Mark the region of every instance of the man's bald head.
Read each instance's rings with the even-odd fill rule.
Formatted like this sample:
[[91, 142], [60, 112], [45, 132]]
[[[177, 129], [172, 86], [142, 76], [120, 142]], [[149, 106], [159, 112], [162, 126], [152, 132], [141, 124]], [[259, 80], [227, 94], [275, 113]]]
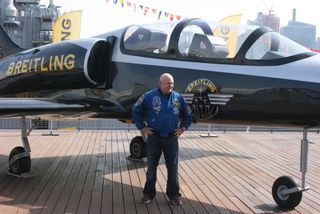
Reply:
[[163, 94], [170, 94], [172, 92], [174, 85], [174, 80], [172, 75], [168, 73], [164, 73], [160, 76], [159, 81], [159, 85], [160, 89]]

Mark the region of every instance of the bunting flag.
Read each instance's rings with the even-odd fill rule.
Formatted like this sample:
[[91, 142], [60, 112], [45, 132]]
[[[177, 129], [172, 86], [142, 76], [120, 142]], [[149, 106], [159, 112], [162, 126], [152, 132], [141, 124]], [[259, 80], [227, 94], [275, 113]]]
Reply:
[[149, 10], [149, 7], [144, 7], [144, 15], [148, 15], [147, 14]]
[[107, 4], [108, 3], [112, 3], [115, 5], [117, 5], [119, 1], [120, 6], [123, 8], [125, 7], [133, 9], [134, 12], [137, 12], [137, 7], [139, 12], [145, 16], [146, 16], [149, 14], [151, 14], [159, 20], [162, 18], [168, 19], [172, 22], [176, 20], [179, 21], [184, 18], [180, 15], [178, 15], [162, 11], [155, 8], [151, 8], [148, 6], [138, 4], [140, 5], [136, 5], [132, 0], [129, 1], [123, 0], [118, 1], [118, 0], [109, 1], [111, 0], [105, 0]]
[[[228, 46], [229, 50], [229, 53], [228, 58], [232, 58], [235, 56], [236, 52], [237, 44], [238, 32], [238, 28], [232, 28], [231, 25], [225, 25], [221, 24], [223, 25], [219, 25], [212, 31], [214, 32], [214, 36], [222, 37], [226, 42]], [[228, 16], [219, 21], [222, 23], [228, 23], [239, 24], [241, 21], [241, 14], [238, 14], [234, 15]]]
[[53, 26], [53, 42], [56, 42], [65, 40], [80, 39], [81, 21], [82, 11], [74, 11], [72, 12], [66, 13], [58, 18], [55, 22]]
[[[170, 22], [179, 21], [184, 19], [188, 17], [184, 17], [173, 13], [166, 12], [168, 11], [159, 10], [155, 8], [135, 3], [134, 0], [115, 0], [109, 1], [111, 0], [105, 0], [106, 2], [114, 5], [118, 5], [119, 2], [120, 7], [125, 8], [125, 7], [139, 13], [144, 15], [145, 16], [151, 15], [157, 18], [158, 20], [163, 19], [169, 20]], [[227, 29], [220, 29], [217, 26], [215, 30], [214, 28], [215, 36], [216, 34], [219, 36], [224, 38], [227, 42], [229, 47], [232, 51], [229, 55], [235, 54], [236, 49], [235, 49], [237, 41], [235, 36], [237, 35], [238, 31], [239, 30], [230, 29], [232, 30], [228, 33], [225, 32], [229, 30]], [[241, 14], [236, 14], [238, 15], [234, 15], [223, 18], [220, 22], [239, 23], [240, 23], [241, 18]]]
[[120, 0], [122, 8], [123, 6], [124, 8], [124, 0]]

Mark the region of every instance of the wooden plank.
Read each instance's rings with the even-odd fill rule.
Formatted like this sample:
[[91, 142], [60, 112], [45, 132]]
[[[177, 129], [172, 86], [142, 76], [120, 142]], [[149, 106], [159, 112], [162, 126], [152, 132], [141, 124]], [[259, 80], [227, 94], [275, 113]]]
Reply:
[[[271, 171], [270, 168], [271, 168], [269, 164], [270, 162], [270, 158], [268, 161], [268, 157], [273, 154], [266, 154], [266, 156], [267, 158], [263, 160], [260, 164], [260, 166], [265, 166], [263, 167], [259, 167], [264, 171], [270, 171], [270, 173], [272, 173], [279, 170], [280, 166], [275, 163], [273, 165], [274, 169], [273, 167]], [[302, 212], [302, 213], [306, 211], [301, 208], [302, 207], [297, 207], [297, 211]], [[271, 180], [270, 179], [270, 183], [269, 187], [271, 190], [271, 185], [275, 179], [275, 178]], [[251, 181], [247, 181], [247, 183], [251, 183], [252, 185], [256, 186], [252, 180]], [[282, 154], [278, 154], [275, 156], [282, 156], [286, 154], [280, 155]], [[267, 149], [269, 150], [265, 150], [262, 152], [270, 151], [274, 151]], [[246, 166], [250, 166], [248, 165], [252, 164], [252, 160], [251, 163], [246, 164]], [[282, 170], [287, 167], [281, 167], [281, 171]], [[271, 198], [271, 193], [267, 194]], [[247, 139], [246, 142], [250, 141], [251, 140]], [[292, 160], [292, 157], [289, 159], [287, 160]], [[287, 169], [287, 171], [290, 171], [290, 169]], [[254, 178], [254, 176], [251, 176], [251, 178]], [[271, 199], [270, 199], [270, 201], [274, 201]], [[268, 166], [268, 168], [264, 167], [267, 166]], [[250, 178], [248, 175], [247, 178]], [[254, 166], [257, 167], [257, 165]], [[274, 177], [276, 177], [275, 174]], [[263, 179], [266, 180], [266, 178]], [[272, 207], [275, 208], [275, 206]], [[275, 150], [278, 151], [280, 150]], [[266, 186], [265, 184], [264, 187]], [[260, 157], [261, 159], [261, 156]]]
[[104, 169], [103, 173], [104, 177], [103, 181], [102, 198], [102, 202], [101, 213], [112, 213], [112, 187], [113, 179], [112, 174], [113, 156], [112, 149], [113, 143], [112, 138], [111, 131], [106, 131], [106, 135], [104, 141], [105, 146], [106, 150], [105, 161]]
[[[63, 158], [57, 169], [46, 186], [46, 188], [45, 186], [46, 191], [43, 191], [37, 201], [35, 207], [41, 207], [34, 212], [36, 213], [52, 213], [53, 210], [60, 196], [66, 182], [69, 176], [69, 172], [71, 171], [73, 166], [74, 160], [72, 157], [78, 141], [76, 133], [73, 133], [73, 135], [72, 139], [70, 139], [68, 143], [72, 144], [68, 151], [65, 153]], [[39, 200], [42, 196], [42, 200], [40, 205]]]
[[113, 159], [113, 166], [112, 170], [113, 180], [113, 193], [112, 195], [113, 199], [113, 203], [112, 205], [113, 209], [113, 213], [120, 213], [118, 214], [124, 213], [123, 195], [123, 191], [121, 183], [120, 163], [119, 153], [118, 148], [118, 141], [116, 131], [112, 131], [112, 141], [113, 139], [112, 148], [112, 153], [114, 154]]
[[90, 158], [90, 162], [89, 167], [86, 173], [86, 178], [84, 183], [83, 184], [83, 188], [79, 202], [77, 213], [89, 213], [91, 202], [93, 188], [95, 176], [96, 176], [96, 169], [98, 161], [98, 155], [100, 143], [97, 137], [97, 132], [99, 131], [94, 131], [92, 139], [90, 140], [90, 144], [92, 144], [92, 152], [88, 155], [92, 156]]
[[[250, 213], [254, 211], [250, 209], [249, 210], [247, 205], [242, 207], [242, 204], [246, 204], [247, 200], [249, 204], [252, 202], [246, 199], [246, 198], [251, 195], [246, 189], [234, 182], [234, 181], [230, 175], [231, 172], [221, 164], [219, 156], [223, 156], [228, 155], [224, 151], [220, 150], [212, 152], [202, 148], [204, 143], [202, 142], [198, 142], [201, 146], [199, 149], [197, 145], [190, 145], [197, 149], [193, 149], [189, 148], [188, 151], [190, 151], [193, 157], [202, 157], [203, 164], [204, 168], [202, 170], [211, 174], [206, 173], [208, 177], [210, 174], [210, 180], [215, 180], [215, 182], [218, 186], [217, 187], [229, 197], [237, 196], [238, 200], [237, 204], [240, 204], [239, 208], [243, 209], [242, 212]], [[199, 141], [203, 140], [202, 138], [198, 138]], [[232, 210], [228, 211], [236, 212]], [[236, 195], [241, 195], [239, 196]]]
[[[242, 195], [241, 199], [249, 201], [245, 203], [254, 203], [251, 207], [255, 207], [260, 204], [261, 204], [260, 198], [256, 198], [256, 192], [255, 190], [250, 188], [250, 186], [247, 186], [245, 182], [242, 182], [242, 175], [247, 174], [248, 176], [248, 173], [245, 167], [243, 168], [234, 167], [232, 163], [230, 165], [228, 161], [232, 161], [237, 158], [232, 158], [231, 158], [225, 155], [220, 156], [217, 163], [217, 161], [215, 161], [215, 168], [216, 168], [222, 171], [219, 173], [223, 176], [224, 180], [229, 180], [230, 184], [234, 184], [234, 190], [238, 191]], [[258, 212], [259, 211], [255, 209], [251, 210], [254, 212]], [[230, 172], [232, 172], [233, 176], [229, 176]], [[232, 157], [232, 155], [228, 155], [230, 156]]]
[[[219, 165], [222, 165], [227, 168], [223, 169], [228, 172], [232, 172], [232, 174], [234, 174], [232, 178], [230, 178], [230, 182], [233, 183], [238, 184], [234, 186], [237, 187], [239, 183], [242, 187], [242, 188], [238, 190], [240, 192], [236, 194], [242, 194], [243, 191], [250, 191], [243, 196], [242, 195], [242, 200], [246, 197], [251, 201], [255, 201], [255, 205], [250, 206], [250, 207], [254, 206], [259, 207], [259, 205], [262, 202], [260, 198], [256, 198], [257, 194], [264, 197], [264, 195], [262, 194], [257, 193], [257, 191], [249, 186], [241, 179], [246, 179], [250, 177], [254, 177], [256, 176], [251, 176], [248, 172], [248, 170], [247, 165], [240, 167], [235, 167], [235, 160], [237, 160], [241, 159], [241, 158], [241, 154], [238, 158], [237, 156], [234, 149], [234, 152], [233, 152], [226, 151], [220, 154], [223, 154], [219, 160], [220, 161]], [[215, 144], [214, 149], [219, 149], [219, 145]], [[254, 159], [248, 160], [247, 158], [243, 158], [245, 159], [252, 163]], [[243, 157], [251, 157], [249, 156], [242, 156]], [[260, 208], [264, 209], [264, 206]], [[257, 209], [253, 211], [257, 212]], [[224, 144], [227, 142], [223, 142]], [[241, 144], [241, 142], [238, 143]]]
[[289, 175], [299, 180], [301, 176], [299, 167], [300, 155], [300, 140], [303, 133], [250, 133], [240, 132], [218, 133], [218, 138], [199, 138], [199, 132], [186, 132], [180, 139], [180, 150], [179, 171], [181, 192], [184, 204], [180, 206], [171, 206], [165, 194], [167, 173], [163, 157], [158, 168], [158, 180], [156, 184], [157, 192], [156, 199], [150, 205], [145, 205], [140, 202], [145, 181], [147, 167], [145, 162], [133, 162], [126, 159], [129, 154], [129, 144], [131, 139], [140, 133], [136, 131], [117, 130], [97, 131], [93, 130], [77, 132], [61, 132], [58, 137], [42, 136], [42, 131], [33, 131], [29, 139], [32, 150], [32, 168], [36, 173], [36, 177], [31, 179], [19, 179], [6, 175], [8, 153], [16, 145], [20, 145], [20, 131], [5, 132], [0, 130], [0, 213], [7, 213], [114, 213], [275, 213], [282, 212], [295, 214], [300, 213], [317, 213], [320, 209], [320, 182], [318, 174], [320, 167], [319, 153], [320, 149], [320, 135], [316, 133], [309, 133], [308, 138], [312, 142], [309, 146], [309, 166], [307, 176], [307, 183], [312, 189], [303, 193], [302, 203], [293, 210], [282, 210], [277, 207], [271, 196], [271, 186], [276, 178], [283, 175]]
[[[144, 185], [145, 180], [141, 180], [138, 170], [139, 167], [145, 168], [145, 164], [139, 164], [133, 161], [129, 160], [127, 160], [128, 167], [131, 183], [133, 187], [133, 193], [136, 211], [136, 213], [144, 213], [142, 214], [148, 213], [148, 209], [147, 206], [141, 203], [142, 194], [142, 189]], [[126, 132], [126, 141], [125, 145], [126, 157], [128, 156], [130, 152], [129, 147], [131, 139], [135, 136], [136, 132]], [[145, 179], [145, 174], [144, 177]]]
[[82, 133], [78, 132], [77, 134], [78, 138], [78, 142], [76, 148], [74, 152], [74, 156], [72, 158], [74, 162], [74, 164], [71, 170], [67, 181], [55, 206], [53, 210], [54, 213], [64, 213], [68, 204], [70, 198], [76, 182], [81, 166], [83, 163], [84, 159], [84, 155], [83, 155], [87, 149], [88, 145], [88, 143], [86, 143], [87, 137], [87, 136], [91, 133], [87, 132]]
[[[0, 155], [0, 157], [4, 157], [0, 161], [1, 163], [5, 163], [6, 164], [2, 164], [3, 172], [1, 173], [0, 182], [0, 194], [1, 192], [0, 198], [1, 202], [4, 199], [3, 196], [11, 198], [16, 198], [15, 196], [21, 191], [20, 187], [24, 187], [23, 186], [19, 186], [20, 183], [19, 179], [12, 179], [12, 177], [11, 176], [7, 176], [8, 166], [8, 157], [11, 150], [17, 145], [14, 144], [21, 144], [20, 140], [19, 135], [13, 135], [9, 131], [10, 135], [4, 137], [0, 137], [3, 141], [3, 144], [7, 145], [6, 150], [3, 146], [1, 151], [5, 154], [7, 153], [7, 155]], [[31, 144], [33, 146], [39, 144], [40, 139], [38, 137], [38, 142], [35, 142]], [[37, 163], [38, 159], [34, 159], [36, 160], [31, 163], [34, 165]], [[36, 153], [32, 153], [33, 156]]]
[[[266, 159], [262, 160], [263, 154], [262, 156], [259, 152], [259, 148], [257, 148], [256, 153], [260, 155], [256, 156], [254, 161], [246, 160], [242, 161], [242, 165], [244, 165], [241, 167], [246, 167], [247, 171], [253, 169], [251, 173], [250, 171], [250, 176], [247, 176], [246, 183], [250, 183], [255, 189], [255, 190], [259, 190], [258, 191], [254, 193], [261, 198], [265, 198], [269, 203], [270, 201], [271, 206], [267, 204], [263, 206], [259, 206], [263, 209], [267, 210], [272, 209], [276, 209], [277, 207], [274, 202], [272, 198], [270, 190], [271, 190], [271, 186], [274, 180], [273, 176], [272, 175], [273, 169], [270, 174], [270, 167], [269, 162], [271, 161]], [[253, 137], [256, 142], [258, 140], [254, 135]], [[246, 139], [243, 141], [247, 142], [251, 142]], [[260, 178], [263, 178], [264, 182], [263, 181], [262, 183]], [[260, 143], [255, 143], [255, 147], [256, 146]], [[268, 181], [267, 184], [269, 185], [265, 185], [266, 181]], [[239, 162], [240, 164], [237, 166], [241, 166], [240, 160]], [[235, 166], [238, 163], [234, 163]], [[270, 157], [270, 155], [267, 156]], [[257, 174], [257, 176], [254, 175]], [[253, 170], [256, 169], [258, 170]], [[296, 212], [291, 212], [294, 213]]]
[[[197, 159], [187, 158], [190, 156], [199, 155], [195, 154], [189, 153], [182, 157], [182, 158], [186, 164], [192, 171], [192, 176], [190, 177], [198, 176], [201, 182], [206, 185], [201, 185], [201, 190], [207, 197], [210, 201], [212, 205], [209, 209], [209, 212], [232, 213], [241, 212], [228, 198], [228, 194], [230, 198], [232, 194], [228, 191], [227, 193], [222, 184], [213, 176], [209, 173], [207, 173], [205, 161]], [[182, 141], [183, 151], [188, 152], [186, 151], [193, 151], [186, 146], [189, 144], [189, 140], [187, 138], [183, 138], [179, 141]], [[246, 211], [248, 214], [249, 210], [247, 209], [243, 209], [242, 212]], [[220, 191], [219, 186], [221, 189]]]
[[[45, 188], [50, 179], [55, 172], [61, 161], [63, 156], [68, 149], [69, 149], [71, 145], [73, 145], [67, 141], [73, 136], [69, 135], [65, 135], [67, 144], [66, 142], [65, 144], [60, 143], [63, 135], [59, 135], [61, 136], [53, 137], [53, 141], [57, 143], [58, 147], [54, 150], [52, 149], [55, 147], [51, 147], [50, 149], [52, 153], [46, 158], [45, 159], [45, 164], [42, 169], [42, 170], [37, 173], [39, 173], [35, 178], [33, 181], [34, 182], [32, 186], [28, 186], [27, 191], [26, 191], [22, 194], [25, 199], [18, 211], [18, 213], [24, 213], [25, 211], [26, 210], [39, 209], [39, 207], [35, 208], [33, 205], [35, 204], [42, 192], [47, 193], [49, 192], [45, 189]], [[45, 140], [50, 140], [51, 136], [47, 136]]]
[[129, 148], [124, 145], [128, 144], [126, 136], [124, 132], [118, 132], [117, 134], [118, 140], [119, 138], [118, 144], [118, 148], [120, 160], [120, 166], [121, 176], [123, 191], [124, 211], [126, 213], [136, 213], [135, 200], [133, 193], [133, 187], [131, 182], [131, 178], [129, 172], [127, 160], [128, 153], [126, 151], [126, 147], [127, 149]]
[[[5, 188], [0, 194], [0, 201], [6, 202], [7, 207], [5, 211], [9, 213], [11, 212], [15, 212], [20, 208], [16, 206], [22, 204], [26, 196], [30, 193], [27, 189], [31, 190], [30, 189], [30, 183], [33, 183], [29, 180], [23, 180], [12, 177], [7, 175], [8, 165], [8, 155], [5, 161], [4, 165], [6, 169], [5, 173], [1, 177], [0, 182], [1, 186]], [[12, 131], [10, 131], [9, 138], [5, 137], [0, 137], [5, 139], [6, 144], [10, 149], [6, 150], [9, 151], [15, 147], [17, 143], [21, 143], [19, 132], [15, 132], [17, 135], [12, 135]], [[37, 151], [42, 151], [37, 149], [32, 152], [32, 157], [36, 157], [32, 161], [32, 166], [31, 170], [35, 172], [35, 165], [37, 170], [42, 170], [37, 163], [42, 163], [38, 157], [37, 159]], [[33, 140], [32, 137], [29, 137], [31, 141], [30, 146], [38, 148], [41, 144], [41, 137], [36, 137], [37, 140]], [[49, 147], [49, 144], [43, 146], [44, 150]], [[0, 211], [2, 214], [2, 208], [0, 205]], [[13, 139], [12, 136], [16, 136]], [[6, 151], [3, 152], [7, 153]]]
[[[86, 142], [88, 145], [85, 150], [83, 154], [84, 155], [84, 159], [81, 165], [80, 170], [70, 197], [69, 200], [68, 204], [65, 211], [67, 213], [76, 213], [78, 210], [78, 206], [80, 206], [80, 200], [83, 194], [84, 187], [89, 169], [93, 152], [95, 139], [94, 136], [94, 132], [90, 132], [90, 133], [87, 137]], [[88, 210], [88, 206], [83, 208], [87, 209]]]
[[103, 183], [103, 173], [105, 162], [105, 143], [103, 139], [105, 138], [105, 135], [102, 135], [102, 131], [98, 131], [96, 138], [97, 142], [97, 146], [99, 146], [95, 152], [94, 152], [97, 159], [97, 163], [95, 171], [95, 175], [94, 180], [92, 192], [89, 213], [100, 213], [101, 211], [101, 207], [102, 203], [101, 199], [102, 197]]

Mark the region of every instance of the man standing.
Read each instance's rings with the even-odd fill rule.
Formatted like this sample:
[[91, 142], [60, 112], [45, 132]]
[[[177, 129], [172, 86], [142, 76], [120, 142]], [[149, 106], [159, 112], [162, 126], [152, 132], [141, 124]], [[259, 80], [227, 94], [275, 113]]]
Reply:
[[145, 93], [140, 98], [133, 107], [132, 112], [133, 119], [138, 129], [142, 131], [143, 134], [148, 136], [146, 144], [147, 150], [148, 167], [145, 186], [143, 191], [144, 195], [141, 201], [146, 204], [150, 203], [154, 198], [156, 194], [156, 190], [155, 186], [157, 177], [157, 168], [162, 152], [163, 152], [168, 173], [166, 193], [173, 205], [182, 205], [181, 196], [179, 192], [178, 169], [178, 153], [179, 149], [178, 142], [178, 137], [190, 126], [192, 119], [192, 114], [184, 98], [177, 92], [173, 90], [174, 84], [174, 80], [171, 74], [165, 73], [160, 76], [159, 83], [159, 88], [154, 89]]

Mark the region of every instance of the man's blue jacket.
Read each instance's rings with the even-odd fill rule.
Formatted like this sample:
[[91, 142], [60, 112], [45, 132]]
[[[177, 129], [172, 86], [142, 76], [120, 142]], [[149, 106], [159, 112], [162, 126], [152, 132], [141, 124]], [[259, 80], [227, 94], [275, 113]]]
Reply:
[[[147, 92], [143, 95], [137, 101], [134, 105], [132, 109], [132, 116], [135, 123], [138, 129], [140, 130], [146, 126], [151, 128], [162, 137], [168, 137], [172, 133], [178, 128], [186, 127], [184, 128], [188, 129], [191, 124], [192, 120], [192, 113], [185, 100], [178, 92], [172, 91], [170, 95], [166, 95], [162, 94], [159, 88]], [[181, 116], [181, 124], [179, 122]], [[144, 123], [145, 120], [147, 124]]]

